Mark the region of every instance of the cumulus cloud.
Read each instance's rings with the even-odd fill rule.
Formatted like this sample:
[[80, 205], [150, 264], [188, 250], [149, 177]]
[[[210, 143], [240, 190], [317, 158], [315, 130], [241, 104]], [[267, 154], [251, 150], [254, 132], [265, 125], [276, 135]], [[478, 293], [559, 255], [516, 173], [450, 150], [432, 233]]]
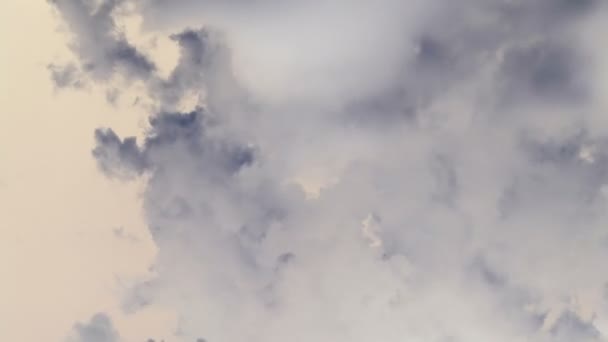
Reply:
[[[123, 179], [146, 176], [144, 203], [147, 223], [158, 250], [153, 279], [134, 287], [125, 301], [126, 312], [157, 304], [175, 310], [180, 319], [174, 340], [191, 341], [201, 335], [210, 341], [497, 341], [605, 341], [608, 330], [605, 290], [608, 278], [602, 267], [608, 252], [606, 224], [607, 136], [594, 126], [602, 109], [596, 88], [608, 78], [596, 72], [601, 35], [585, 28], [590, 16], [606, 18], [606, 7], [598, 1], [550, 0], [516, 1], [318, 1], [112, 1], [58, 0], [52, 2], [73, 31], [73, 50], [89, 78], [103, 81], [113, 73], [142, 81], [153, 104], [144, 141], [120, 137], [110, 129], [98, 129], [93, 154], [104, 174]], [[170, 38], [180, 51], [176, 66], [167, 77], [160, 76], [151, 61], [116, 29], [115, 19], [135, 13], [143, 18], [143, 30]], [[193, 96], [193, 108], [179, 108]]]

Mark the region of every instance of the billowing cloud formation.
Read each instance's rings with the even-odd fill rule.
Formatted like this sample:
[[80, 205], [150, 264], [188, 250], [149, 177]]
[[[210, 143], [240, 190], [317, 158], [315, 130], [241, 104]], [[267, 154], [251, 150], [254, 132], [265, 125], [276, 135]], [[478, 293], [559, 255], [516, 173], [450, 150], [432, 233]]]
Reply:
[[[90, 80], [107, 79], [112, 73], [142, 80], [155, 107], [144, 142], [120, 137], [110, 129], [98, 129], [93, 153], [103, 172], [112, 177], [146, 176], [145, 208], [147, 222], [158, 249], [154, 279], [138, 285], [124, 302], [127, 312], [158, 304], [174, 309], [181, 319], [175, 340], [190, 341], [201, 335], [208, 341], [442, 341], [605, 341], [608, 334], [607, 274], [603, 265], [608, 253], [607, 180], [608, 160], [600, 85], [606, 83], [600, 47], [601, 34], [589, 28], [606, 19], [606, 7], [598, 1], [550, 0], [516, 1], [308, 1], [112, 1], [58, 0], [53, 2], [74, 33], [74, 50]], [[122, 6], [130, 6], [150, 33], [170, 36], [181, 52], [173, 72], [163, 79], [145, 54], [129, 43], [113, 24]], [[180, 101], [195, 95], [195, 107], [180, 111]]]

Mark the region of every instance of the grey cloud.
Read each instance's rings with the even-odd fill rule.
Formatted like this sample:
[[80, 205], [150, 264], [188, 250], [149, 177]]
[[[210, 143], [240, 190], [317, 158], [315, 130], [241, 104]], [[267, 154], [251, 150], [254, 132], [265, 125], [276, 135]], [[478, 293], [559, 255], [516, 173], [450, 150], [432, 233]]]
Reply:
[[74, 336], [68, 339], [68, 342], [116, 342], [120, 341], [119, 335], [115, 330], [109, 317], [103, 313], [98, 313], [91, 317], [90, 321], [86, 323], [77, 323], [74, 327]]
[[[532, 341], [601, 340], [605, 332], [580, 318], [563, 298], [603, 294], [608, 278], [601, 270], [606, 257], [605, 228], [606, 136], [590, 133], [589, 116], [596, 112], [594, 67], [584, 62], [596, 49], [584, 44], [582, 24], [600, 6], [594, 1], [518, 1], [412, 2], [314, 1], [300, 6], [295, 2], [144, 1], [136, 7], [151, 32], [164, 35], [167, 28], [180, 53], [177, 65], [166, 80], [155, 76], [146, 80], [146, 91], [156, 102], [143, 142], [120, 137], [111, 130], [97, 130], [94, 155], [105, 174], [127, 178], [147, 174], [144, 208], [148, 225], [158, 249], [154, 279], [135, 287], [124, 303], [127, 312], [158, 304], [174, 309], [179, 316], [178, 339], [187, 341], [203, 335], [211, 341], [285, 341], [297, 334], [302, 340], [323, 341]], [[75, 15], [91, 21], [90, 30], [104, 36], [112, 18], [90, 19], [82, 10]], [[176, 110], [180, 101], [193, 93], [197, 98], [194, 111]], [[570, 310], [545, 331], [549, 314], [560, 306]], [[604, 319], [601, 304], [588, 302], [588, 308]]]
[[550, 334], [552, 335], [554, 341], [579, 341], [583, 342], [602, 341], [604, 340], [598, 330], [594, 327], [592, 323], [582, 321], [580, 317], [571, 311], [567, 311], [561, 314], [550, 330]]
[[576, 100], [586, 94], [582, 80], [578, 79], [582, 75], [578, 71], [582, 62], [580, 56], [576, 56], [576, 52], [571, 46], [560, 46], [547, 41], [529, 43], [524, 46], [509, 48], [505, 53], [501, 68], [508, 83], [505, 90], [513, 96], [520, 95], [551, 97], [555, 100], [571, 101]]
[[[397, 121], [418, 119], [434, 106], [461, 89], [477, 88], [477, 95], [466, 98], [480, 111], [504, 113], [509, 113], [503, 120], [519, 118], [511, 113], [533, 103], [566, 106], [574, 109], [590, 99], [590, 76], [587, 68], [589, 57], [577, 40], [576, 36], [581, 20], [595, 8], [596, 2], [544, 1], [500, 1], [482, 2], [473, 0], [457, 4], [442, 4], [427, 18], [442, 25], [425, 25], [411, 37], [414, 54], [410, 56], [403, 55], [401, 66], [393, 71], [399, 76], [384, 86], [350, 103], [349, 114], [362, 119], [365, 125], [393, 124]], [[383, 116], [382, 120], [377, 119], [379, 115]]]
[[161, 93], [167, 103], [176, 103], [186, 94], [189, 89], [195, 89], [199, 91], [203, 89], [203, 71], [206, 69], [204, 63], [210, 63], [209, 50], [213, 48], [208, 45], [208, 33], [203, 30], [196, 31], [188, 29], [178, 34], [171, 35], [171, 39], [178, 43], [180, 50], [180, 57], [176, 66], [170, 75], [168, 80], [160, 84], [161, 89]]
[[146, 162], [142, 152], [137, 145], [136, 139], [131, 137], [121, 140], [113, 130], [109, 129], [98, 129], [95, 133], [95, 139], [98, 145], [93, 151], [93, 156], [97, 159], [100, 169], [108, 175], [123, 178], [129, 178], [135, 175], [140, 174], [146, 169]]
[[106, 175], [127, 179], [146, 171], [163, 172], [166, 167], [164, 158], [169, 154], [175, 153], [172, 157], [179, 158], [182, 151], [186, 152], [183, 156], [183, 162], [192, 163], [203, 172], [210, 174], [215, 174], [219, 177], [226, 173], [235, 173], [254, 162], [254, 150], [246, 146], [240, 146], [234, 142], [210, 139], [205, 136], [210, 125], [204, 112], [200, 108], [192, 112], [186, 113], [160, 113], [150, 119], [150, 129], [142, 146], [138, 146], [135, 136], [122, 139], [111, 129], [99, 129], [94, 133], [97, 146], [92, 152], [97, 161], [100, 168]]
[[205, 107], [210, 114], [216, 114], [216, 108], [220, 108], [225, 121], [232, 110], [246, 100], [247, 96], [234, 79], [230, 65], [231, 54], [223, 41], [222, 34], [209, 28], [197, 29], [186, 28], [178, 33], [170, 35], [169, 38], [176, 43], [179, 48], [179, 58], [171, 73], [166, 79], [156, 78], [150, 81], [148, 85], [150, 95], [157, 100], [160, 107], [163, 111], [175, 111], [180, 101], [189, 96], [196, 96], [197, 104]]
[[73, 35], [72, 51], [79, 57], [82, 69], [92, 78], [98, 80], [109, 80], [116, 72], [130, 79], [147, 79], [155, 70], [154, 64], [142, 53], [127, 40], [116, 25], [114, 17], [116, 10], [124, 1], [120, 0], [105, 0], [98, 2], [83, 0], [48, 0], [58, 11]]
[[51, 64], [47, 67], [51, 74], [51, 79], [56, 87], [61, 88], [74, 88], [78, 89], [83, 87], [85, 83], [80, 72], [77, 67], [73, 64], [68, 64], [64, 66], [54, 65], [56, 64]]
[[[193, 30], [188, 28], [169, 37], [178, 44], [180, 57], [177, 64], [166, 80], [157, 73], [157, 67], [147, 55], [129, 41], [116, 22], [116, 17], [126, 15], [130, 1], [118, 0], [89, 1], [85, 0], [48, 0], [56, 9], [72, 33], [70, 48], [78, 59], [78, 66], [71, 64], [63, 66], [53, 65], [49, 67], [52, 79], [58, 87], [81, 85], [88, 77], [107, 86], [107, 101], [115, 105], [118, 97], [118, 91], [108, 82], [117, 76], [128, 82], [122, 86], [128, 86], [130, 81], [143, 81], [148, 96], [164, 111], [176, 111], [180, 101], [190, 95], [194, 95], [201, 101], [206, 100], [210, 109], [217, 101], [235, 103], [233, 82], [225, 65], [227, 56], [217, 32], [210, 32], [206, 29]], [[225, 87], [230, 87], [231, 98], [227, 99], [227, 95], [222, 95]], [[213, 96], [205, 95], [212, 92]]]
[[120, 92], [118, 89], [112, 88], [114, 89], [108, 89], [106, 92], [106, 98], [107, 102], [113, 105], [116, 105], [118, 100], [120, 99]]

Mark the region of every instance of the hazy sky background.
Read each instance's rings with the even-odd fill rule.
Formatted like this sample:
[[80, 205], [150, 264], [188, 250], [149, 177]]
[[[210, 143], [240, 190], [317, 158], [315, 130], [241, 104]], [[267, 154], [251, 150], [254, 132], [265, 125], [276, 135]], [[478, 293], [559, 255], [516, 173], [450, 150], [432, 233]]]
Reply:
[[437, 0], [260, 0], [73, 0], [27, 1], [0, 1], [0, 76], [0, 339], [8, 341], [133, 342], [149, 339], [183, 342], [203, 338], [208, 342], [361, 342], [365, 341], [478, 342], [493, 341], [575, 342], [605, 341], [608, 335], [608, 153], [608, 49], [604, 42], [608, 26], [608, 7], [600, 0], [468, 0], [460, 2]]
[[[0, 271], [0, 339], [7, 341], [62, 341], [77, 320], [84, 320], [97, 311], [119, 312], [117, 296], [124, 290], [120, 279], [144, 275], [155, 251], [142, 221], [139, 186], [121, 184], [101, 177], [90, 152], [93, 145], [93, 129], [111, 123], [118, 131], [136, 133], [143, 113], [135, 108], [116, 108], [107, 104], [104, 94], [95, 90], [70, 93], [55, 92], [47, 67], [49, 63], [66, 56], [66, 36], [58, 31], [59, 23], [50, 6], [45, 1], [1, 1], [0, 41], [5, 45], [0, 51], [1, 101], [3, 108], [0, 117]], [[145, 327], [126, 328], [128, 340], [144, 340], [151, 331], [163, 329], [164, 322], [171, 322], [171, 316], [150, 313]], [[123, 227], [125, 234], [139, 239], [135, 242], [115, 236], [113, 230]]]

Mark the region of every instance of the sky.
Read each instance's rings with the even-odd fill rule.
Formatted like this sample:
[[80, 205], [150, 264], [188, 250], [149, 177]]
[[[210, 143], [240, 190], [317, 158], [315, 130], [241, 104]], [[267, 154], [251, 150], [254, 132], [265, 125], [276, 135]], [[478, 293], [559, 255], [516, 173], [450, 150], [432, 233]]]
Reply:
[[10, 341], [124, 342], [281, 342], [285, 341], [346, 342], [372, 341], [393, 342], [595, 342], [608, 340], [608, 165], [608, 49], [602, 40], [608, 30], [608, 4], [601, 0], [348, 0], [12, 0], [0, 2], [1, 71], [0, 156], [0, 339]]
[[[121, 132], [136, 132], [144, 113], [132, 108], [120, 108], [108, 105], [103, 93], [93, 89], [75, 93], [59, 92], [51, 81], [46, 65], [66, 55], [66, 36], [59, 29], [60, 25], [50, 6], [42, 1], [11, 1], [1, 2], [0, 40], [4, 45], [0, 52], [1, 87], [0, 142], [0, 285], [0, 339], [8, 341], [63, 341], [77, 321], [86, 320], [98, 311], [120, 312], [120, 304], [116, 297], [124, 288], [124, 282], [147, 275], [147, 266], [154, 259], [155, 248], [146, 229], [141, 210], [141, 187], [136, 184], [123, 184], [101, 177], [90, 151], [94, 142], [92, 131], [100, 125], [110, 124]], [[146, 340], [142, 336], [159, 331], [162, 322], [171, 325], [172, 315], [161, 310], [143, 314], [147, 317], [146, 332], [137, 317], [133, 322], [140, 325], [123, 334], [131, 341]], [[123, 229], [123, 235], [138, 240], [133, 242], [116, 234], [119, 229]]]

